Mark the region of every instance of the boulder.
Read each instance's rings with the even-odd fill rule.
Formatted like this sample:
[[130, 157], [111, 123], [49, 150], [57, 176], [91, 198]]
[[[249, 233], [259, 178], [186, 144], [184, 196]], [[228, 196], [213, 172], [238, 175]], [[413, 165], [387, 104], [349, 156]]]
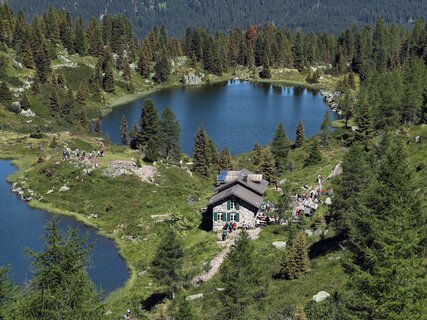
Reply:
[[316, 229], [314, 233], [315, 236], [321, 236], [323, 232], [321, 229]]
[[331, 205], [332, 203], [332, 201], [330, 197], [329, 197], [325, 200], [325, 204], [327, 205]]
[[52, 189], [48, 190], [46, 193], [47, 195], [52, 193], [53, 192], [55, 191]]
[[183, 76], [183, 81], [185, 85], [194, 86], [202, 84], [202, 78], [199, 76], [193, 73], [188, 74]]
[[20, 115], [27, 117], [34, 117], [37, 115], [30, 109], [26, 110], [22, 110], [20, 113]]
[[59, 192], [69, 191], [67, 190], [71, 189], [65, 185], [63, 186], [59, 189]]
[[287, 242], [283, 241], [277, 241], [272, 243], [273, 247], [281, 249], [279, 248], [286, 248]]
[[316, 303], [326, 300], [329, 296], [330, 298], [330, 294], [325, 291], [321, 291], [319, 292], [315, 295], [312, 298], [312, 300], [316, 302]]
[[186, 300], [191, 301], [195, 300], [202, 299], [204, 295], [202, 294], [204, 293], [200, 293], [200, 294], [191, 295], [186, 298]]
[[304, 231], [307, 237], [312, 237], [313, 235], [313, 231], [309, 229], [308, 229], [304, 230]]

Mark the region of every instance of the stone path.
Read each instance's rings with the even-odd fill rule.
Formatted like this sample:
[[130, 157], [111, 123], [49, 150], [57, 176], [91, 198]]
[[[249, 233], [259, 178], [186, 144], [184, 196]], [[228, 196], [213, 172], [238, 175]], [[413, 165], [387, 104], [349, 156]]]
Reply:
[[[212, 279], [218, 272], [220, 268], [231, 248], [241, 231], [242, 230], [237, 231], [232, 233], [228, 235], [230, 237], [225, 241], [218, 241], [217, 244], [223, 247], [223, 249], [220, 254], [217, 255], [210, 263], [210, 267], [209, 271], [205, 272], [201, 275], [196, 277], [192, 280], [193, 285], [197, 286]], [[250, 239], [254, 240], [258, 239], [261, 231], [260, 227], [254, 228], [256, 229], [251, 229], [247, 231]]]

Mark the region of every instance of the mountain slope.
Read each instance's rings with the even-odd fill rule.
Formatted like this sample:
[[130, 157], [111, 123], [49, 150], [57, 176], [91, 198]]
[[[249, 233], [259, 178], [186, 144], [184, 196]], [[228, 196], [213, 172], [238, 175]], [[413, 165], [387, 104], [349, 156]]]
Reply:
[[249, 24], [263, 24], [269, 22], [282, 26], [293, 28], [301, 28], [311, 31], [325, 31], [337, 33], [355, 23], [370, 24], [378, 18], [383, 18], [389, 23], [395, 23], [409, 25], [417, 18], [427, 18], [427, 2], [422, 0], [380, 0], [376, 1], [366, 0], [355, 1], [349, 0], [172, 0], [90, 0], [58, 0], [44, 1], [22, 0], [8, 0], [14, 10], [23, 9], [27, 16], [40, 15], [49, 5], [70, 11], [74, 16], [81, 15], [87, 20], [91, 16], [101, 17], [105, 14], [112, 14], [123, 13], [132, 21], [138, 34], [142, 36], [155, 25], [165, 24], [169, 30], [174, 30], [176, 35], [182, 35], [190, 22], [193, 27], [204, 27], [212, 31], [225, 31], [233, 27], [245, 27]]

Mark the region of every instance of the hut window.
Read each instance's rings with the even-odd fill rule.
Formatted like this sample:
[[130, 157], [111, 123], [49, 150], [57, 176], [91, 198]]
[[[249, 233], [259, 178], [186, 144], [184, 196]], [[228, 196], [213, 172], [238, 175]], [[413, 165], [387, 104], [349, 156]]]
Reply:
[[236, 201], [235, 197], [230, 197], [230, 209], [236, 209]]

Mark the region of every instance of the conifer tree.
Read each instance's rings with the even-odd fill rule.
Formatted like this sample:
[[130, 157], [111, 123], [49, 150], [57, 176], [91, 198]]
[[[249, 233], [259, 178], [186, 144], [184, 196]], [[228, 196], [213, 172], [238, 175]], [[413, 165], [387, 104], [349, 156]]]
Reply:
[[22, 50], [27, 40], [26, 37], [26, 25], [24, 13], [21, 9], [18, 13], [15, 23], [15, 27], [13, 36], [13, 40], [12, 44], [13, 46], [18, 52]]
[[80, 239], [76, 230], [69, 230], [65, 235], [61, 234], [58, 223], [54, 218], [46, 225], [45, 248], [42, 252], [29, 251], [29, 255], [33, 258], [33, 276], [16, 311], [15, 319], [101, 319], [103, 314], [100, 295], [91, 281], [86, 270], [86, 266], [90, 252], [83, 240]]
[[82, 17], [78, 17], [76, 22], [75, 35], [75, 42], [74, 46], [77, 53], [82, 56], [86, 54], [87, 47], [86, 38], [86, 37], [83, 26], [83, 22]]
[[297, 279], [309, 272], [310, 268], [310, 260], [308, 256], [308, 244], [307, 239], [304, 232], [302, 231], [298, 233], [296, 239], [292, 243], [291, 250], [285, 258], [282, 264], [282, 268], [281, 273], [284, 277], [291, 280], [293, 279]]
[[364, 97], [359, 97], [359, 101], [356, 116], [356, 122], [357, 130], [355, 134], [355, 140], [365, 145], [370, 141], [373, 136], [373, 129], [372, 116], [370, 108], [367, 101]]
[[123, 79], [126, 81], [130, 81], [132, 77], [131, 76], [131, 72], [128, 59], [129, 58], [125, 57], [124, 58], [122, 62]]
[[33, 69], [34, 66], [32, 49], [31, 48], [30, 42], [27, 40], [24, 45], [22, 53], [22, 62], [23, 64], [26, 68]]
[[209, 177], [210, 161], [210, 156], [209, 139], [204, 129], [200, 127], [195, 138], [195, 142], [193, 152], [194, 153], [193, 168], [194, 172], [200, 175], [205, 177]]
[[160, 124], [161, 153], [162, 157], [168, 160], [171, 159], [177, 160], [180, 156], [180, 127], [179, 123], [170, 107], [166, 107], [162, 114]]
[[96, 134], [101, 134], [102, 132], [102, 127], [101, 120], [102, 119], [98, 118], [95, 123], [94, 132]]
[[61, 41], [63, 45], [67, 50], [69, 54], [71, 54], [75, 53], [74, 36], [74, 32], [73, 34], [71, 19], [70, 14], [68, 11], [65, 18], [61, 20], [60, 27], [60, 35]]
[[175, 315], [174, 319], [177, 320], [197, 320], [198, 318], [191, 304], [187, 299], [183, 298], [182, 298], [179, 303], [178, 305], [178, 309]]
[[424, 198], [417, 193], [412, 170], [407, 161], [406, 153], [400, 141], [396, 138], [390, 140], [384, 153], [380, 160], [378, 174], [371, 184], [364, 192], [362, 210], [358, 211], [350, 226], [350, 234], [352, 239], [350, 247], [351, 261], [347, 268], [351, 273], [349, 284], [356, 298], [352, 311], [355, 317], [370, 319], [422, 319], [427, 317], [427, 311], [424, 306], [427, 299], [427, 286], [425, 272], [427, 234], [425, 227], [427, 223], [427, 213], [423, 204]]
[[327, 145], [328, 144], [329, 136], [329, 127], [331, 122], [330, 119], [329, 112], [325, 112], [325, 113], [321, 126], [321, 134], [320, 132], [321, 140], [323, 145]]
[[222, 306], [219, 311], [219, 319], [241, 319], [246, 309], [256, 300], [261, 303], [264, 298], [265, 291], [268, 286], [268, 280], [262, 277], [262, 271], [257, 262], [254, 251], [254, 247], [246, 231], [242, 231], [239, 236], [223, 264], [220, 269], [220, 278], [224, 290], [220, 292], [220, 299]]
[[155, 77], [157, 82], [167, 82], [169, 78], [171, 72], [171, 68], [168, 56], [167, 55], [165, 50], [162, 50], [158, 55], [156, 60], [155, 67]]
[[282, 174], [285, 168], [287, 160], [288, 153], [290, 149], [291, 144], [287, 136], [282, 123], [280, 123], [277, 128], [275, 134], [274, 138], [271, 145], [271, 151], [274, 157], [276, 169], [278, 174]]
[[208, 137], [208, 142], [209, 158], [210, 162], [209, 163], [210, 165], [215, 167], [218, 166], [219, 158], [219, 154], [218, 149], [216, 145], [213, 141], [213, 140]]
[[76, 128], [78, 132], [84, 133], [88, 133], [90, 128], [90, 121], [87, 115], [86, 109], [86, 105], [81, 108], [81, 110], [78, 121], [77, 128]]
[[66, 84], [65, 81], [64, 76], [62, 72], [58, 72], [57, 74], [57, 78], [56, 80], [57, 84], [60, 89], [65, 89]]
[[254, 154], [254, 161], [253, 161], [255, 165], [260, 165], [262, 161], [263, 151], [263, 149], [260, 143], [258, 142], [256, 142], [256, 143], [253, 150]]
[[103, 80], [103, 86], [104, 90], [108, 93], [114, 93], [115, 91], [115, 85], [113, 72], [111, 63], [107, 63]]
[[[158, 112], [156, 108], [152, 99], [148, 98], [144, 100], [141, 115], [139, 122], [139, 127], [140, 129], [138, 137], [138, 144], [143, 152], [143, 158], [148, 155], [151, 159], [146, 160], [152, 161], [156, 161], [160, 151], [159, 147], [160, 139], [160, 121]], [[150, 145], [147, 143], [151, 140]], [[144, 154], [148, 152], [150, 154]]]
[[61, 110], [60, 110], [62, 118], [69, 122], [71, 124], [73, 119], [72, 119], [71, 115], [73, 115], [74, 111], [75, 100], [74, 97], [72, 90], [67, 90], [67, 96], [61, 106]]
[[22, 97], [22, 98], [20, 102], [21, 107], [23, 110], [27, 110], [31, 108], [31, 105], [28, 98], [27, 94], [24, 94]]
[[308, 320], [308, 319], [303, 306], [299, 305], [296, 307], [295, 314], [293, 320]]
[[130, 138], [129, 144], [132, 149], [136, 149], [140, 148], [140, 146], [138, 142], [139, 130], [137, 124], [135, 123], [132, 128], [129, 134], [129, 138]]
[[233, 166], [232, 159], [229, 149], [226, 147], [225, 146], [223, 150], [221, 153], [219, 160], [219, 170], [233, 170]]
[[56, 86], [52, 86], [51, 90], [50, 99], [50, 105], [52, 114], [58, 114], [60, 111], [60, 104], [58, 92]]
[[165, 233], [161, 240], [161, 241], [151, 265], [152, 274], [159, 284], [165, 287], [171, 295], [171, 298], [173, 298], [182, 281], [181, 272], [184, 254], [183, 248], [179, 236], [171, 225]]
[[149, 60], [147, 56], [146, 55], [144, 50], [141, 50], [141, 55], [140, 53], [139, 58], [137, 68], [138, 73], [144, 78], [146, 78], [148, 79], [150, 75], [150, 69]]
[[7, 267], [0, 267], [0, 319], [7, 319], [7, 316], [11, 315], [10, 309], [16, 299], [17, 293], [17, 288], [14, 286], [9, 278], [8, 269]]
[[40, 85], [39, 78], [36, 76], [35, 76], [32, 81], [32, 83], [31, 88], [34, 94], [37, 95], [40, 93]]
[[275, 163], [274, 158], [270, 150], [268, 149], [267, 148], [264, 152], [262, 160], [261, 165], [260, 171], [263, 176], [264, 179], [271, 183], [274, 182], [276, 178], [275, 173]]
[[121, 143], [124, 145], [128, 145], [129, 143], [129, 142], [128, 123], [124, 114], [123, 114], [121, 119], [120, 128]]
[[87, 85], [83, 82], [81, 81], [79, 85], [78, 92], [77, 90], [76, 100], [79, 105], [84, 106], [86, 105], [88, 96], [88, 90]]
[[304, 125], [302, 121], [300, 120], [299, 120], [297, 125], [296, 132], [296, 139], [294, 144], [295, 148], [297, 148], [301, 147], [304, 143], [305, 138], [304, 133]]
[[0, 85], [0, 103], [2, 103], [5, 105], [7, 105], [11, 103], [12, 101], [12, 94], [6, 82], [2, 82]]
[[308, 157], [306, 158], [304, 162], [304, 166], [307, 166], [315, 164], [321, 162], [322, 158], [320, 150], [318, 143], [316, 139], [314, 139], [311, 144], [310, 146], [309, 153]]

